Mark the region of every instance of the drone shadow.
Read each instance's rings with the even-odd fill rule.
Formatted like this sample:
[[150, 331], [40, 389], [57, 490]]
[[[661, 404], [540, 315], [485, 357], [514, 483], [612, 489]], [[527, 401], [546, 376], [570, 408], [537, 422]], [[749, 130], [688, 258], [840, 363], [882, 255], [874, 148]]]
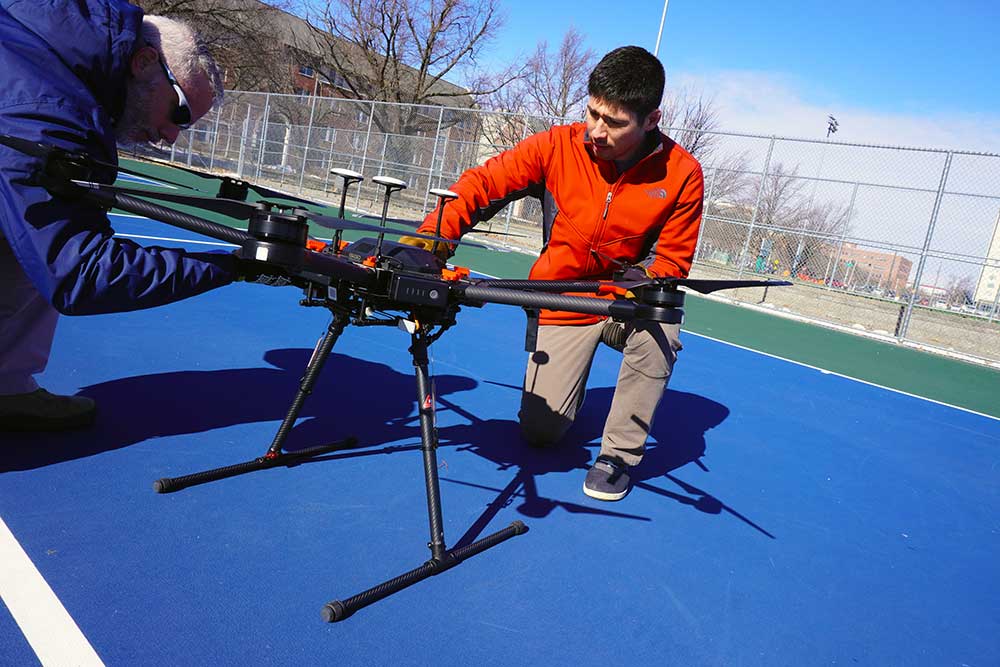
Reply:
[[[308, 349], [277, 349], [266, 352], [263, 359], [271, 366], [205, 371], [183, 371], [134, 376], [84, 387], [79, 394], [95, 399], [99, 412], [95, 424], [89, 428], [61, 433], [5, 433], [0, 471], [27, 470], [90, 456], [166, 436], [200, 433], [229, 426], [282, 420], [290, 406], [312, 351]], [[403, 373], [381, 364], [335, 353], [330, 356], [284, 445], [290, 451], [333, 442], [351, 435], [360, 435], [365, 447], [412, 436], [419, 437], [419, 428], [407, 420], [416, 407], [416, 384], [412, 372]], [[463, 376], [437, 375], [434, 379], [437, 396], [444, 396], [476, 388], [476, 381]], [[259, 431], [259, 443], [248, 445], [247, 460], [264, 454], [278, 428], [277, 424]]]
[[[558, 508], [576, 514], [595, 514], [635, 520], [651, 520], [646, 517], [540, 496], [536, 481], [538, 476], [575, 470], [586, 471], [596, 454], [614, 390], [613, 386], [587, 390], [585, 405], [574, 424], [558, 446], [542, 449], [528, 447], [521, 438], [518, 423], [513, 420], [477, 420], [474, 415], [463, 415], [472, 423], [439, 429], [440, 442], [483, 457], [497, 465], [499, 470], [511, 470], [515, 475], [502, 490], [443, 477], [446, 482], [483, 489], [497, 494], [482, 514], [455, 545], [462, 546], [473, 542], [502, 509], [517, 502], [516, 512], [531, 518], [544, 518]], [[729, 513], [768, 537], [774, 536], [709, 493], [677, 478], [671, 472], [693, 462], [707, 470], [701, 460], [706, 450], [705, 433], [723, 422], [730, 413], [724, 405], [692, 393], [668, 390], [657, 413], [642, 462], [631, 473], [635, 488], [661, 496], [709, 514]], [[664, 488], [652, 482], [665, 479], [676, 486], [680, 492]], [[438, 400], [445, 405], [460, 412], [444, 398]]]

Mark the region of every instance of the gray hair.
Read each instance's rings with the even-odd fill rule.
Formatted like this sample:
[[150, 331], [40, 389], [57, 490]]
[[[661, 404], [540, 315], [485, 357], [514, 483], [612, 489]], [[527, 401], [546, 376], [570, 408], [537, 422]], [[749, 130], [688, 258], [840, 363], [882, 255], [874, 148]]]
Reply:
[[183, 21], [155, 15], [145, 15], [143, 19], [141, 32], [143, 41], [161, 54], [168, 63], [172, 71], [181, 79], [189, 80], [202, 71], [207, 78], [213, 94], [213, 107], [221, 104], [224, 94], [223, 78], [219, 66], [209, 52], [205, 43], [195, 30]]

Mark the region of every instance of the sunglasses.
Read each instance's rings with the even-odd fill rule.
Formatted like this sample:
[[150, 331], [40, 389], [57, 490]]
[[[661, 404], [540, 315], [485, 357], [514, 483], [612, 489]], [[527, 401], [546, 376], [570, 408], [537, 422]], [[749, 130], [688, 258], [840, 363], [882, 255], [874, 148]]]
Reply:
[[159, 62], [164, 73], [168, 81], [176, 93], [178, 102], [171, 115], [171, 122], [179, 128], [185, 130], [189, 128], [192, 123], [192, 114], [190, 106], [183, 91], [176, 78], [161, 55]]

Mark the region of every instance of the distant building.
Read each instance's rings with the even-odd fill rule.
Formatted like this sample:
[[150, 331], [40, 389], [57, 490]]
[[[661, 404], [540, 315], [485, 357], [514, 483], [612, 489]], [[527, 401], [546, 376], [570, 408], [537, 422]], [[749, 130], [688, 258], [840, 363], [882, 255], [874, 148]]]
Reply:
[[991, 241], [987, 251], [986, 259], [974, 295], [974, 300], [977, 305], [991, 305], [996, 301], [998, 290], [1000, 286], [1000, 210], [998, 212]]
[[898, 254], [864, 248], [852, 243], [844, 243], [840, 253], [840, 262], [852, 266], [855, 273], [863, 272], [867, 275], [866, 282], [871, 285], [899, 293], [903, 291], [908, 281], [912, 266], [912, 261]]

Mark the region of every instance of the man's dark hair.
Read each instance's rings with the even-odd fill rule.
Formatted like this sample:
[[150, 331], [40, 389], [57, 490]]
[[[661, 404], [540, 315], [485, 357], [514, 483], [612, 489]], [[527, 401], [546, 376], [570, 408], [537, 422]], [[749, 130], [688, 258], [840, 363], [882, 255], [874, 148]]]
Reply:
[[588, 82], [588, 92], [590, 96], [632, 112], [642, 119], [659, 106], [663, 96], [665, 77], [663, 66], [658, 59], [642, 47], [634, 46], [624, 46], [615, 49], [605, 55], [590, 74]]

